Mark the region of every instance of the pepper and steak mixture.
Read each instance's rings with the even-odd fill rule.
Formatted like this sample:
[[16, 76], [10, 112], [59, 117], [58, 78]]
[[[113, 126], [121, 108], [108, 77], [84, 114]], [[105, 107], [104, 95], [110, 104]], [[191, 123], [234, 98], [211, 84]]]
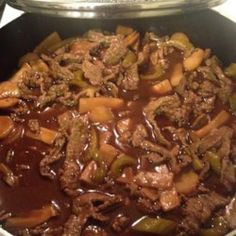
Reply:
[[99, 236], [177, 235], [182, 236], [198, 235], [207, 236], [218, 236], [226, 234], [236, 228], [236, 202], [235, 198], [236, 180], [235, 172], [236, 156], [236, 93], [234, 94], [234, 80], [236, 76], [236, 64], [232, 64], [223, 70], [220, 61], [207, 49], [196, 48], [184, 33], [175, 33], [171, 36], [160, 37], [149, 31], [143, 35], [131, 28], [119, 25], [114, 33], [92, 30], [80, 37], [62, 40], [57, 33], [52, 33], [31, 52], [22, 57], [19, 62], [19, 70], [7, 81], [0, 83], [0, 220], [2, 227], [14, 235]]

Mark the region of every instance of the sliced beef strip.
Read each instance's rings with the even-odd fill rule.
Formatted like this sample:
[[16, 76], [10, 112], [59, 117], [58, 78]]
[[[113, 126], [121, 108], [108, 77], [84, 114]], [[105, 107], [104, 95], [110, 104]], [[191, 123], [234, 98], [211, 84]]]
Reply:
[[178, 173], [180, 170], [180, 166], [182, 165], [178, 165], [176, 156], [172, 155], [174, 154], [166, 148], [160, 145], [152, 143], [146, 139], [147, 137], [147, 132], [145, 128], [142, 124], [138, 124], [132, 136], [132, 144], [134, 147], [138, 147], [150, 152], [152, 152], [149, 154], [154, 155], [151, 153], [154, 153], [159, 156], [157, 160], [150, 160], [153, 161], [156, 163], [160, 163], [164, 161], [167, 161], [170, 165], [173, 172]]
[[232, 81], [228, 78], [225, 75], [223, 71], [219, 65], [218, 59], [214, 56], [212, 57], [206, 61], [206, 64], [210, 69], [213, 74], [217, 76], [219, 85], [219, 87], [217, 95], [219, 97], [223, 104], [224, 104], [227, 102], [229, 97], [232, 92]]
[[183, 220], [179, 226], [179, 230], [180, 232], [184, 232], [188, 235], [196, 235], [199, 231], [201, 224], [206, 222], [210, 217], [214, 210], [224, 206], [228, 203], [228, 199], [226, 199], [220, 195], [214, 192], [211, 192], [207, 194], [202, 194], [196, 197], [191, 198], [187, 199], [186, 203], [186, 207], [183, 209], [183, 213], [185, 216]]
[[203, 82], [199, 84], [199, 88], [197, 92], [198, 96], [199, 94], [200, 96], [205, 98], [215, 96], [218, 92], [219, 88], [211, 82], [208, 80], [203, 80]]
[[143, 66], [147, 65], [149, 62], [150, 51], [150, 47], [149, 44], [145, 44], [142, 49], [143, 50], [139, 51], [138, 56], [138, 65], [142, 67]]
[[178, 164], [177, 159], [169, 150], [164, 147], [157, 144], [153, 144], [153, 143], [147, 140], [142, 140], [144, 141], [140, 144], [140, 148], [144, 149], [145, 150], [160, 154], [163, 159], [163, 161], [166, 160], [169, 164], [171, 166], [171, 170], [175, 173], [178, 173], [180, 170], [180, 166]]
[[89, 134], [87, 119], [84, 117], [76, 117], [72, 122], [71, 130], [70, 131], [70, 135], [68, 139], [68, 143], [66, 149], [66, 158], [64, 162], [64, 164], [60, 172], [60, 179], [61, 187], [67, 194], [72, 195], [74, 194], [78, 186], [79, 182], [80, 171], [80, 167], [78, 163], [80, 155], [83, 152], [87, 142]]
[[62, 150], [66, 142], [66, 140], [64, 136], [60, 134], [56, 139], [55, 142], [54, 146], [44, 158], [40, 161], [40, 165], [39, 166], [41, 175], [50, 179], [54, 179], [56, 175], [56, 173], [50, 168], [50, 164], [51, 165], [57, 161], [62, 157], [63, 157], [63, 153]]
[[137, 203], [137, 207], [139, 210], [139, 211], [144, 213], [145, 214], [157, 214], [157, 212], [159, 212], [161, 208], [159, 203], [158, 201], [154, 202], [147, 198], [140, 197], [139, 199], [138, 197]]
[[89, 226], [83, 231], [82, 236], [109, 236], [107, 232], [103, 229], [100, 227], [91, 225]]
[[139, 77], [138, 68], [137, 64], [134, 64], [130, 66], [125, 72], [124, 77], [121, 82], [122, 87], [127, 90], [136, 90], [138, 88], [139, 82]]
[[49, 70], [52, 77], [56, 80], [69, 81], [73, 79], [74, 77], [73, 73], [65, 67], [63, 67], [54, 59], [46, 55], [41, 55], [42, 59], [49, 65], [50, 70]]
[[103, 222], [109, 220], [109, 217], [108, 217], [102, 214], [105, 212], [115, 205], [119, 204], [122, 202], [122, 198], [120, 196], [112, 195], [108, 195], [103, 193], [95, 192], [89, 192], [84, 194], [83, 194], [75, 198], [74, 197], [72, 211], [73, 213], [69, 218], [64, 227], [64, 232], [63, 236], [80, 236], [83, 229], [88, 219], [91, 218]]
[[143, 141], [147, 138], [148, 134], [146, 129], [144, 125], [140, 124], [136, 126], [136, 128], [132, 135], [132, 144], [134, 147], [138, 147], [141, 146]]
[[[202, 139], [201, 140], [199, 143], [198, 148], [198, 150], [200, 154], [204, 153], [208, 150], [212, 148], [217, 148], [222, 145], [223, 142], [224, 144], [224, 140], [228, 142], [229, 141], [230, 143], [230, 140], [233, 134], [233, 130], [230, 128], [226, 126], [220, 127], [222, 128], [212, 130], [209, 135], [208, 135]], [[225, 152], [227, 147], [225, 147], [223, 151], [222, 149], [220, 152], [225, 155], [226, 154]], [[229, 154], [228, 151], [227, 153]]]
[[67, 111], [63, 113], [58, 116], [58, 118], [57, 118], [60, 129], [61, 130], [68, 136], [69, 136], [69, 134], [72, 123], [71, 121], [77, 116], [75, 115], [78, 115], [76, 111]]
[[227, 158], [222, 160], [222, 164], [221, 175], [220, 179], [221, 183], [225, 186], [228, 191], [231, 191], [235, 189], [236, 185], [236, 171], [235, 166], [230, 159]]
[[69, 90], [69, 88], [68, 84], [64, 83], [60, 84], [55, 84], [51, 86], [48, 90], [42, 93], [43, 94], [39, 96], [37, 103], [38, 106], [42, 108], [45, 107], [50, 104], [57, 101], [58, 102], [63, 104], [67, 106], [73, 106], [77, 104], [78, 102], [76, 95], [72, 95], [74, 94]]
[[150, 163], [152, 163], [154, 165], [158, 165], [164, 162], [165, 160], [166, 162], [166, 158], [161, 156], [160, 154], [152, 152], [150, 152], [150, 153], [142, 155], [140, 158], [140, 166], [145, 168], [147, 162]]
[[101, 85], [103, 82], [103, 69], [101, 65], [99, 64], [95, 64], [90, 61], [87, 59], [86, 59], [83, 61], [82, 68], [85, 77], [88, 78], [89, 82], [93, 85]]
[[63, 64], [68, 70], [68, 67], [72, 67], [69, 65], [74, 65], [76, 64], [78, 69], [82, 68], [81, 67], [82, 62], [84, 58], [84, 57], [83, 53], [82, 55], [76, 55], [73, 53], [63, 53], [65, 54], [61, 54], [54, 57], [54, 58], [60, 65]]
[[225, 127], [224, 132], [222, 135], [222, 142], [221, 146], [218, 150], [217, 153], [221, 158], [222, 159], [228, 159], [230, 153], [231, 145], [231, 141], [233, 134], [233, 130], [231, 128], [227, 127]]
[[106, 51], [103, 57], [103, 61], [105, 65], [116, 65], [127, 52], [127, 48], [124, 43], [122, 35], [118, 35], [112, 39], [109, 47]]
[[170, 146], [170, 142], [163, 136], [160, 129], [157, 124], [155, 120], [156, 115], [164, 110], [172, 110], [176, 107], [179, 107], [180, 105], [180, 101], [177, 95], [171, 95], [173, 96], [168, 96], [162, 97], [158, 99], [153, 100], [148, 103], [147, 106], [145, 106], [143, 111], [146, 118], [146, 119], [153, 129], [153, 131], [158, 142], [165, 145], [169, 147]]
[[116, 232], [120, 232], [124, 230], [129, 224], [130, 220], [130, 218], [122, 213], [118, 215], [113, 219], [112, 224], [111, 226], [114, 231]]
[[67, 221], [64, 226], [64, 231], [62, 236], [81, 236], [82, 230], [88, 219], [89, 210], [88, 213], [86, 210], [88, 209], [84, 208], [84, 212], [79, 215], [71, 215]]
[[182, 144], [183, 145], [187, 146], [185, 145], [187, 145], [187, 141], [188, 135], [187, 130], [183, 128], [180, 128], [178, 129], [172, 126], [167, 126], [169, 127], [164, 127], [164, 129], [169, 131], [172, 135], [173, 136], [173, 140], [178, 141], [180, 141]]

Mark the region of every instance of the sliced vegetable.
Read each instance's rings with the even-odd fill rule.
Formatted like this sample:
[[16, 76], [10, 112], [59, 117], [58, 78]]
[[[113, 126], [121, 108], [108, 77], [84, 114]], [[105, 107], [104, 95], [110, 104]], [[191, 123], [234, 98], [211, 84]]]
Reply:
[[82, 89], [80, 93], [78, 95], [79, 98], [82, 97], [94, 98], [96, 94], [96, 93], [98, 90], [98, 88], [93, 86], [89, 86], [87, 87]]
[[19, 138], [23, 137], [24, 129], [24, 127], [20, 125], [16, 126], [9, 134], [5, 139], [4, 142], [5, 143], [9, 144], [12, 143]]
[[94, 160], [92, 161], [85, 167], [80, 176], [80, 181], [85, 182], [83, 183], [90, 184], [90, 186], [93, 182], [92, 178], [94, 173], [97, 169], [97, 165], [95, 161]]
[[25, 133], [27, 137], [33, 138], [33, 139], [41, 141], [47, 144], [52, 145], [56, 139], [58, 137], [59, 133], [53, 130], [42, 127], [40, 127], [40, 129], [39, 133], [34, 133], [30, 131], [26, 131], [26, 133]]
[[133, 45], [139, 38], [139, 33], [135, 31], [133, 31], [133, 32], [126, 36], [124, 40], [124, 43], [126, 47]]
[[165, 164], [158, 166], [155, 167], [155, 171], [138, 171], [138, 172], [135, 177], [134, 180], [139, 186], [146, 187], [154, 188], [160, 190], [169, 190], [173, 185], [173, 179], [174, 175], [173, 174]]
[[176, 222], [175, 222], [171, 220], [161, 218], [157, 218], [143, 217], [138, 221], [133, 224], [132, 227], [133, 230], [144, 233], [150, 233], [164, 235], [169, 234], [175, 230], [177, 225]]
[[33, 65], [31, 66], [34, 71], [39, 72], [47, 72], [49, 69], [47, 65], [43, 60], [40, 59], [38, 60], [31, 64]]
[[7, 81], [0, 83], [0, 99], [7, 98], [18, 98], [20, 95], [20, 91], [18, 87], [17, 83], [10, 81]]
[[89, 114], [89, 118], [92, 122], [97, 123], [106, 123], [112, 121], [114, 118], [114, 116], [110, 108], [104, 107], [106, 106], [97, 106], [99, 107], [95, 107]]
[[84, 80], [83, 74], [84, 74], [82, 70], [78, 70], [74, 72], [74, 79], [70, 81], [70, 84], [74, 85], [78, 87], [83, 88], [88, 87], [88, 83]]
[[201, 229], [199, 233], [200, 236], [222, 236], [222, 234], [221, 234], [214, 229]]
[[93, 126], [91, 129], [90, 138], [90, 142], [88, 154], [88, 158], [93, 160], [97, 161], [99, 153], [98, 152], [98, 137], [96, 129]]
[[179, 206], [180, 204], [180, 199], [177, 192], [175, 188], [170, 189], [172, 190], [168, 190], [161, 192], [160, 197], [160, 202], [161, 206], [164, 211], [169, 211]]
[[236, 94], [234, 94], [230, 96], [229, 99], [229, 104], [232, 111], [235, 112], [236, 110]]
[[59, 49], [67, 45], [68, 45], [74, 41], [75, 39], [73, 36], [72, 38], [68, 38], [57, 43], [51, 46], [46, 50], [50, 53], [52, 53], [58, 49]]
[[196, 190], [197, 187], [199, 183], [199, 176], [193, 171], [190, 171], [183, 173], [179, 176], [176, 178], [175, 185], [177, 192], [181, 194], [189, 194], [195, 190]]
[[184, 75], [183, 74], [183, 67], [181, 63], [178, 63], [174, 66], [173, 71], [171, 75], [170, 80], [171, 85], [175, 87], [176, 86], [178, 86], [180, 82]]
[[94, 98], [80, 98], [79, 103], [79, 112], [81, 113], [85, 113], [89, 111], [91, 111], [95, 108], [99, 106], [104, 106], [108, 108], [115, 109], [117, 109], [123, 106], [124, 105], [124, 101], [123, 99], [107, 97], [96, 97]]
[[188, 71], [192, 71], [196, 69], [200, 66], [204, 58], [205, 53], [203, 52], [205, 51], [199, 48], [197, 48], [190, 56], [185, 59], [183, 63], [184, 67], [185, 70]]
[[168, 43], [182, 50], [189, 50], [193, 48], [193, 46], [186, 34], [185, 34], [181, 32], [177, 32], [173, 34], [170, 39]]
[[54, 32], [49, 35], [37, 46], [36, 47], [33, 52], [37, 54], [40, 54], [45, 52], [51, 47], [60, 42], [61, 42], [61, 39], [58, 33], [56, 32]]
[[230, 118], [230, 114], [227, 112], [223, 110], [217, 114], [217, 116], [206, 125], [203, 127], [199, 129], [194, 133], [198, 134], [196, 135], [201, 138], [205, 136], [211, 132], [211, 130], [212, 130], [219, 127], [225, 123]]
[[230, 77], [235, 79], [236, 77], [236, 63], [232, 63], [226, 68], [225, 68], [224, 72], [226, 76]]
[[6, 220], [6, 224], [5, 225], [7, 228], [16, 229], [32, 228], [45, 222], [51, 218], [57, 216], [58, 214], [58, 212], [56, 208], [53, 204], [49, 205], [48, 205], [40, 209], [34, 210], [26, 214], [22, 214], [22, 216], [11, 217]]
[[133, 28], [121, 25], [118, 25], [116, 29], [116, 34], [121, 34], [126, 36], [130, 34], [134, 31]]
[[192, 165], [195, 171], [201, 171], [203, 169], [204, 165], [202, 161], [198, 158], [194, 158], [192, 162]]
[[24, 64], [29, 63], [29, 64], [38, 60], [39, 58], [39, 57], [36, 53], [30, 52], [26, 54], [20, 58], [19, 63], [19, 67], [23, 66]]
[[129, 50], [122, 62], [122, 66], [125, 68], [127, 68], [133, 64], [137, 61], [137, 55], [133, 52], [130, 50]]
[[94, 172], [92, 178], [92, 180], [96, 182], [97, 183], [101, 183], [103, 182], [107, 172], [107, 170], [105, 166], [106, 165], [100, 165]]
[[153, 92], [154, 92], [159, 95], [168, 93], [168, 92], [172, 91], [172, 87], [168, 79], [166, 79], [162, 81], [157, 84], [156, 84], [151, 88]]
[[215, 173], [220, 174], [221, 172], [221, 160], [220, 156], [213, 152], [208, 151], [207, 153], [206, 151], [205, 157], [206, 159], [209, 163], [212, 169]]
[[140, 78], [144, 80], [156, 80], [158, 79], [163, 75], [164, 71], [161, 65], [160, 64], [156, 64], [154, 69], [154, 73], [150, 74], [148, 74], [140, 75]]
[[13, 130], [14, 126], [12, 119], [8, 116], [0, 116], [0, 139], [2, 139], [8, 136], [11, 131]]
[[10, 79], [10, 81], [16, 83], [20, 82], [25, 75], [29, 72], [30, 72], [31, 68], [31, 66], [27, 63], [25, 63]]
[[100, 146], [99, 153], [101, 158], [105, 163], [108, 166], [110, 166], [113, 161], [118, 154], [119, 154], [119, 150], [112, 146], [113, 145], [108, 144], [104, 144]]
[[4, 99], [0, 99], [0, 109], [2, 108], [4, 109], [12, 107], [16, 105], [19, 101], [19, 99], [17, 98], [2, 98]]
[[115, 178], [119, 177], [122, 173], [123, 169], [128, 166], [132, 166], [136, 164], [136, 160], [133, 158], [124, 154], [121, 154], [112, 164], [110, 169], [110, 173], [113, 178]]
[[11, 171], [9, 167], [2, 163], [0, 163], [0, 173], [4, 174], [3, 175], [3, 177], [2, 177], [6, 184], [7, 184], [12, 187], [18, 184], [18, 177], [14, 175], [12, 171]]

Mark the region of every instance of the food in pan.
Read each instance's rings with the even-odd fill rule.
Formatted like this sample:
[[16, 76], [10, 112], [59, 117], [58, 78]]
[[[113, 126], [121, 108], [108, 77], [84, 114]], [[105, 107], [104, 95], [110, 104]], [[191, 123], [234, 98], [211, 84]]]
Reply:
[[3, 228], [15, 235], [45, 235], [82, 236], [97, 235], [101, 236], [162, 235], [197, 235], [208, 236], [223, 235], [236, 228], [235, 172], [236, 156], [236, 94], [235, 90], [236, 64], [233, 63], [223, 70], [220, 60], [208, 49], [196, 48], [184, 33], [177, 32], [170, 36], [161, 37], [149, 31], [143, 35], [131, 28], [119, 25], [114, 33], [91, 30], [82, 36], [62, 40], [57, 33], [52, 33], [30, 53], [22, 57], [19, 62], [19, 70], [8, 80], [0, 83], [0, 219]]

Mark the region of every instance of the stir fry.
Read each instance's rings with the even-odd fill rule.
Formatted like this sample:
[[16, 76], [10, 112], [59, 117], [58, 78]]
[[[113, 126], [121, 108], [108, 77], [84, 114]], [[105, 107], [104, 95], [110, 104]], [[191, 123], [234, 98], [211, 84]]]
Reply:
[[232, 63], [224, 69], [219, 59], [211, 53], [211, 49], [197, 48], [185, 34], [179, 31], [170, 36], [160, 36], [148, 31], [143, 36], [133, 28], [119, 25], [114, 33], [96, 30], [90, 30], [82, 36], [62, 40], [58, 33], [52, 33], [33, 50], [22, 57], [19, 61], [19, 68], [8, 80], [0, 83], [0, 219], [2, 227], [14, 235], [99, 236], [136, 236], [140, 235], [217, 236], [225, 235], [236, 228], [236, 200], [235, 196], [236, 182], [235, 170], [236, 160], [236, 94], [235, 89], [236, 63]]

